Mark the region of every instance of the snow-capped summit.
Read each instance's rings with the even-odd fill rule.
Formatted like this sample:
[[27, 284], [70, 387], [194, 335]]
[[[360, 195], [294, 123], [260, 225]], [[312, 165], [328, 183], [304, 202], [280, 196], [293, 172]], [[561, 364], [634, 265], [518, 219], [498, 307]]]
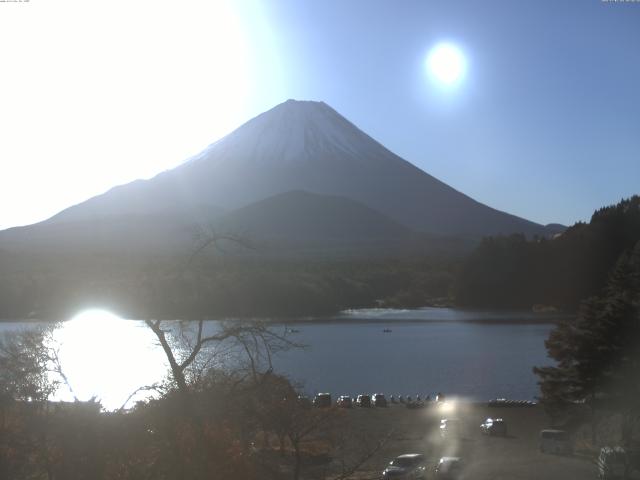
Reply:
[[289, 100], [250, 120], [182, 165], [146, 181], [138, 181], [119, 187], [62, 212], [50, 220], [55, 222], [102, 218], [106, 216], [170, 214], [205, 221], [210, 211], [233, 210], [289, 191], [305, 191], [313, 194], [346, 197], [380, 213], [404, 226], [417, 231], [440, 234], [477, 236], [502, 233], [546, 234], [543, 226], [488, 207], [457, 191], [391, 152], [323, 102]]
[[324, 102], [289, 100], [259, 115], [246, 123], [240, 128], [210, 146], [194, 158], [194, 160], [215, 161], [236, 161], [240, 158], [253, 163], [264, 162], [284, 162], [307, 161], [318, 157], [322, 158], [331, 155], [347, 155], [356, 158], [381, 146]]

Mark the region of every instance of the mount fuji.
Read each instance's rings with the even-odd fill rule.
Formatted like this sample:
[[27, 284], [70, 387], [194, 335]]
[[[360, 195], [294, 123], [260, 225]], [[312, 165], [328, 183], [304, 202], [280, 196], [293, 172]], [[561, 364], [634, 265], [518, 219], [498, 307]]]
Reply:
[[289, 100], [250, 120], [177, 168], [163, 172], [149, 180], [140, 180], [117, 187], [63, 211], [41, 223], [0, 232], [0, 248], [13, 244], [82, 244], [88, 242], [137, 244], [143, 248], [174, 239], [185, 233], [190, 225], [215, 224], [217, 229], [232, 228], [249, 232], [253, 235], [288, 240], [292, 237], [300, 238], [300, 232], [312, 230], [318, 243], [322, 243], [323, 232], [331, 232], [332, 242], [346, 236], [348, 243], [356, 244], [361, 240], [401, 238], [427, 234], [439, 236], [477, 238], [487, 235], [518, 233], [544, 235], [551, 233], [546, 227], [484, 205], [447, 185], [390, 151], [323, 102]]

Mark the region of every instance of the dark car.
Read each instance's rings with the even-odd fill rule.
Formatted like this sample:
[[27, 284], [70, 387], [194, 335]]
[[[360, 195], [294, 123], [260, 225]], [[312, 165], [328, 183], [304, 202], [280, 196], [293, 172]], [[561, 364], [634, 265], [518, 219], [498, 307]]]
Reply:
[[384, 480], [395, 479], [426, 479], [426, 459], [424, 455], [414, 453], [401, 455], [392, 460], [382, 473], [382, 477]]
[[316, 407], [322, 408], [326, 408], [331, 406], [332, 402], [331, 394], [329, 393], [317, 393], [313, 401], [313, 405]]
[[352, 398], [351, 397], [346, 395], [342, 395], [337, 399], [336, 404], [338, 407], [345, 408], [351, 408], [353, 404]]
[[372, 406], [371, 402], [371, 398], [370, 396], [365, 394], [358, 395], [356, 403], [359, 407], [366, 407], [368, 408]]
[[507, 432], [507, 426], [505, 421], [501, 418], [497, 418], [495, 419], [491, 418], [487, 418], [480, 426], [482, 433], [493, 436], [506, 436]]
[[384, 395], [385, 394], [375, 393], [377, 394], [373, 394], [372, 399], [373, 406], [378, 407], [387, 407], [387, 401]]

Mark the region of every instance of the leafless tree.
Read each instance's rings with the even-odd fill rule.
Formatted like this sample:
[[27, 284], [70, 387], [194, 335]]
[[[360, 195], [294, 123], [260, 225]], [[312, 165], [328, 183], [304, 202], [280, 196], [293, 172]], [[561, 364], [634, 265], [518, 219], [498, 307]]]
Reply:
[[46, 344], [45, 339], [49, 330], [45, 328], [34, 328], [6, 333], [0, 340], [0, 387], [2, 391], [3, 397], [14, 400], [31, 401], [43, 401], [48, 399], [58, 386], [57, 382], [52, 382], [47, 374], [51, 367], [52, 354]]
[[[253, 379], [257, 379], [260, 365], [266, 365], [267, 371], [272, 369], [272, 354], [293, 347], [300, 346], [287, 337], [286, 332], [278, 333], [263, 321], [234, 321], [218, 323], [219, 328], [212, 332], [206, 332], [206, 322], [202, 319], [191, 322], [177, 322], [172, 324], [158, 320], [148, 319], [144, 321], [155, 335], [165, 354], [170, 367], [172, 377], [179, 392], [186, 394], [189, 388], [188, 383], [188, 371], [195, 377], [211, 364], [216, 354], [225, 346], [230, 351], [243, 352]], [[205, 249], [213, 247], [217, 251], [221, 251], [221, 243], [228, 242], [249, 249], [253, 249], [251, 243], [240, 235], [226, 234], [218, 234], [211, 228], [202, 228], [195, 237], [196, 245], [185, 264], [188, 268]]]
[[72, 393], [68, 380], [61, 367], [58, 354], [59, 345], [55, 345], [52, 340], [52, 332], [57, 328], [55, 324], [43, 326], [36, 326], [6, 333], [0, 339], [0, 478], [10, 478], [18, 473], [10, 467], [18, 465], [18, 470], [25, 470], [19, 465], [28, 463], [46, 473], [48, 478], [52, 478], [51, 429], [52, 411], [50, 399], [62, 384], [66, 384]]
[[347, 423], [342, 423], [339, 428], [334, 430], [334, 438], [333, 449], [335, 453], [335, 457], [340, 466], [340, 472], [333, 480], [347, 480], [351, 478], [370, 460], [376, 456], [379, 452], [389, 441], [394, 434], [393, 430], [382, 436], [371, 435], [370, 432], [366, 432], [353, 428]]
[[[214, 333], [205, 333], [205, 320], [197, 320], [189, 325], [183, 322], [172, 325], [178, 329], [172, 336], [183, 340], [176, 350], [168, 337], [171, 333], [171, 329], [166, 327], [170, 323], [159, 320], [144, 320], [156, 336], [168, 360], [172, 376], [177, 388], [181, 393], [186, 394], [189, 390], [187, 370], [195, 364], [197, 360], [206, 364], [225, 342], [227, 349], [245, 352], [252, 377], [257, 378], [259, 371], [259, 365], [266, 363], [266, 370], [272, 369], [272, 354], [289, 348], [301, 346], [286, 336], [286, 332], [281, 334], [264, 322], [260, 321], [239, 321], [221, 322], [217, 324], [218, 328]], [[189, 329], [195, 323], [195, 332], [192, 339], [185, 331]], [[200, 354], [208, 355], [208, 359], [199, 359]], [[180, 346], [188, 348], [180, 352]]]

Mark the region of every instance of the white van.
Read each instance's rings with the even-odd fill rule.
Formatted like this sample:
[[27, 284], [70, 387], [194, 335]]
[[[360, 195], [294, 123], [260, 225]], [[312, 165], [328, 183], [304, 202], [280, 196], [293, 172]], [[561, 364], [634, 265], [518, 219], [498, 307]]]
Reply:
[[629, 468], [629, 465], [627, 453], [623, 447], [603, 447], [600, 451], [597, 462], [598, 468], [598, 474], [599, 478], [604, 480], [615, 479], [623, 479], [627, 477]]
[[540, 432], [540, 451], [544, 453], [559, 454], [571, 454], [573, 451], [573, 444], [570, 436], [566, 431], [562, 430], [547, 429]]

